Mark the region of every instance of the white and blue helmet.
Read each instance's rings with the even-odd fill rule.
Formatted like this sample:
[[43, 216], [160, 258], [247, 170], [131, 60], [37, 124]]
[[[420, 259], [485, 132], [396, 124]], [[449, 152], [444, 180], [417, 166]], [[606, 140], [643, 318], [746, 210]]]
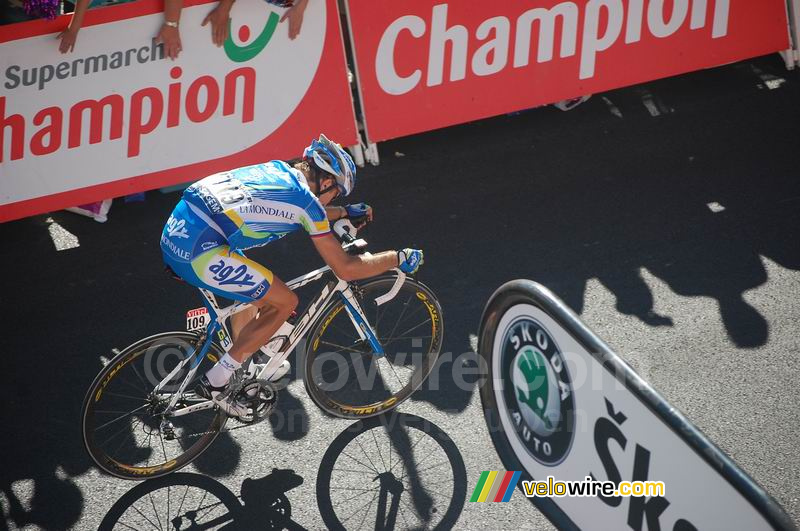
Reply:
[[346, 196], [351, 193], [355, 185], [356, 177], [356, 167], [352, 158], [342, 146], [328, 139], [324, 134], [321, 133], [318, 140], [312, 140], [311, 145], [305, 149], [303, 155], [304, 159], [311, 159], [318, 168], [334, 176], [341, 195]]

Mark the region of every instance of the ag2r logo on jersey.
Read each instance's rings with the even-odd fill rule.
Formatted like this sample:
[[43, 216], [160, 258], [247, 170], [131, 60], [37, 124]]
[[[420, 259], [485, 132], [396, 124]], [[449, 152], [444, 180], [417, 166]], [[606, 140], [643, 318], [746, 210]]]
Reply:
[[574, 432], [574, 417], [575, 407], [571, 380], [559, 348], [552, 337], [540, 323], [528, 317], [520, 317], [509, 324], [503, 334], [501, 370], [503, 379], [506, 383], [504, 390], [505, 402], [516, 432], [531, 457], [543, 465], [555, 466], [565, 458], [572, 444]]

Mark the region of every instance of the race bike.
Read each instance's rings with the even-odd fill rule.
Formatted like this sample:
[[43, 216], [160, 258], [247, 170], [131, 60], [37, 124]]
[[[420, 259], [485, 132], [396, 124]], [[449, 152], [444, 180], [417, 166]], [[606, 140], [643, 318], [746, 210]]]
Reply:
[[[388, 412], [403, 402], [424, 382], [438, 358], [443, 338], [443, 320], [440, 304], [431, 289], [397, 269], [381, 276], [357, 282], [343, 281], [327, 266], [286, 283], [292, 291], [316, 281], [323, 286], [303, 312], [282, 326], [273, 338], [234, 375], [232, 398], [247, 405], [247, 414], [231, 417], [213, 401], [198, 395], [194, 389], [200, 378], [232, 345], [228, 321], [229, 317], [252, 306], [241, 302], [222, 308], [212, 292], [200, 288], [205, 306], [187, 312], [187, 331], [166, 332], [139, 340], [115, 355], [96, 376], [85, 397], [81, 414], [83, 440], [88, 453], [101, 470], [119, 478], [140, 480], [164, 476], [189, 464], [208, 448], [232, 418], [242, 425], [253, 424], [269, 416], [278, 403], [279, 387], [270, 379], [295, 349], [301, 354], [298, 368], [310, 397], [324, 412], [339, 418], [362, 419]], [[364, 253], [368, 243], [355, 237], [356, 229], [349, 220], [338, 220], [333, 229], [347, 253]], [[256, 356], [267, 363], [251, 363]]]

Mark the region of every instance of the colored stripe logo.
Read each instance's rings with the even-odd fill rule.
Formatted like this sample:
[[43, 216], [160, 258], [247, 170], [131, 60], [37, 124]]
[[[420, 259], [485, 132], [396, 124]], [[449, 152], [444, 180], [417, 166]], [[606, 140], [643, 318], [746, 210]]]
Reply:
[[508, 471], [504, 472], [492, 471], [483, 471], [480, 477], [477, 485], [470, 499], [470, 502], [508, 502], [518, 483], [521, 475], [521, 471]]

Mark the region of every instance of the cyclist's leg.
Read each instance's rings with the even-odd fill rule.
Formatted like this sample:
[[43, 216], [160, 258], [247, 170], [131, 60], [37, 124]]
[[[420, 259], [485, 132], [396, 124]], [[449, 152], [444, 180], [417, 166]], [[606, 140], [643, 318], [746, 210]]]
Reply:
[[258, 308], [258, 314], [255, 309], [242, 311], [243, 317], [231, 321], [234, 332], [234, 342], [229, 352], [230, 356], [238, 363], [242, 363], [271, 337], [292, 313], [298, 302], [297, 296], [278, 278], [267, 268], [239, 253], [230, 253], [228, 245], [222, 245], [208, 250], [191, 261], [191, 278], [187, 278], [179, 272], [190, 284], [206, 288], [224, 297], [252, 304]]
[[264, 344], [274, 335], [283, 323], [287, 320], [298, 304], [297, 296], [277, 277], [273, 277], [273, 281], [265, 295], [252, 303], [259, 307], [258, 315], [243, 326], [235, 337], [233, 345], [229, 351], [232, 357], [241, 363]]

